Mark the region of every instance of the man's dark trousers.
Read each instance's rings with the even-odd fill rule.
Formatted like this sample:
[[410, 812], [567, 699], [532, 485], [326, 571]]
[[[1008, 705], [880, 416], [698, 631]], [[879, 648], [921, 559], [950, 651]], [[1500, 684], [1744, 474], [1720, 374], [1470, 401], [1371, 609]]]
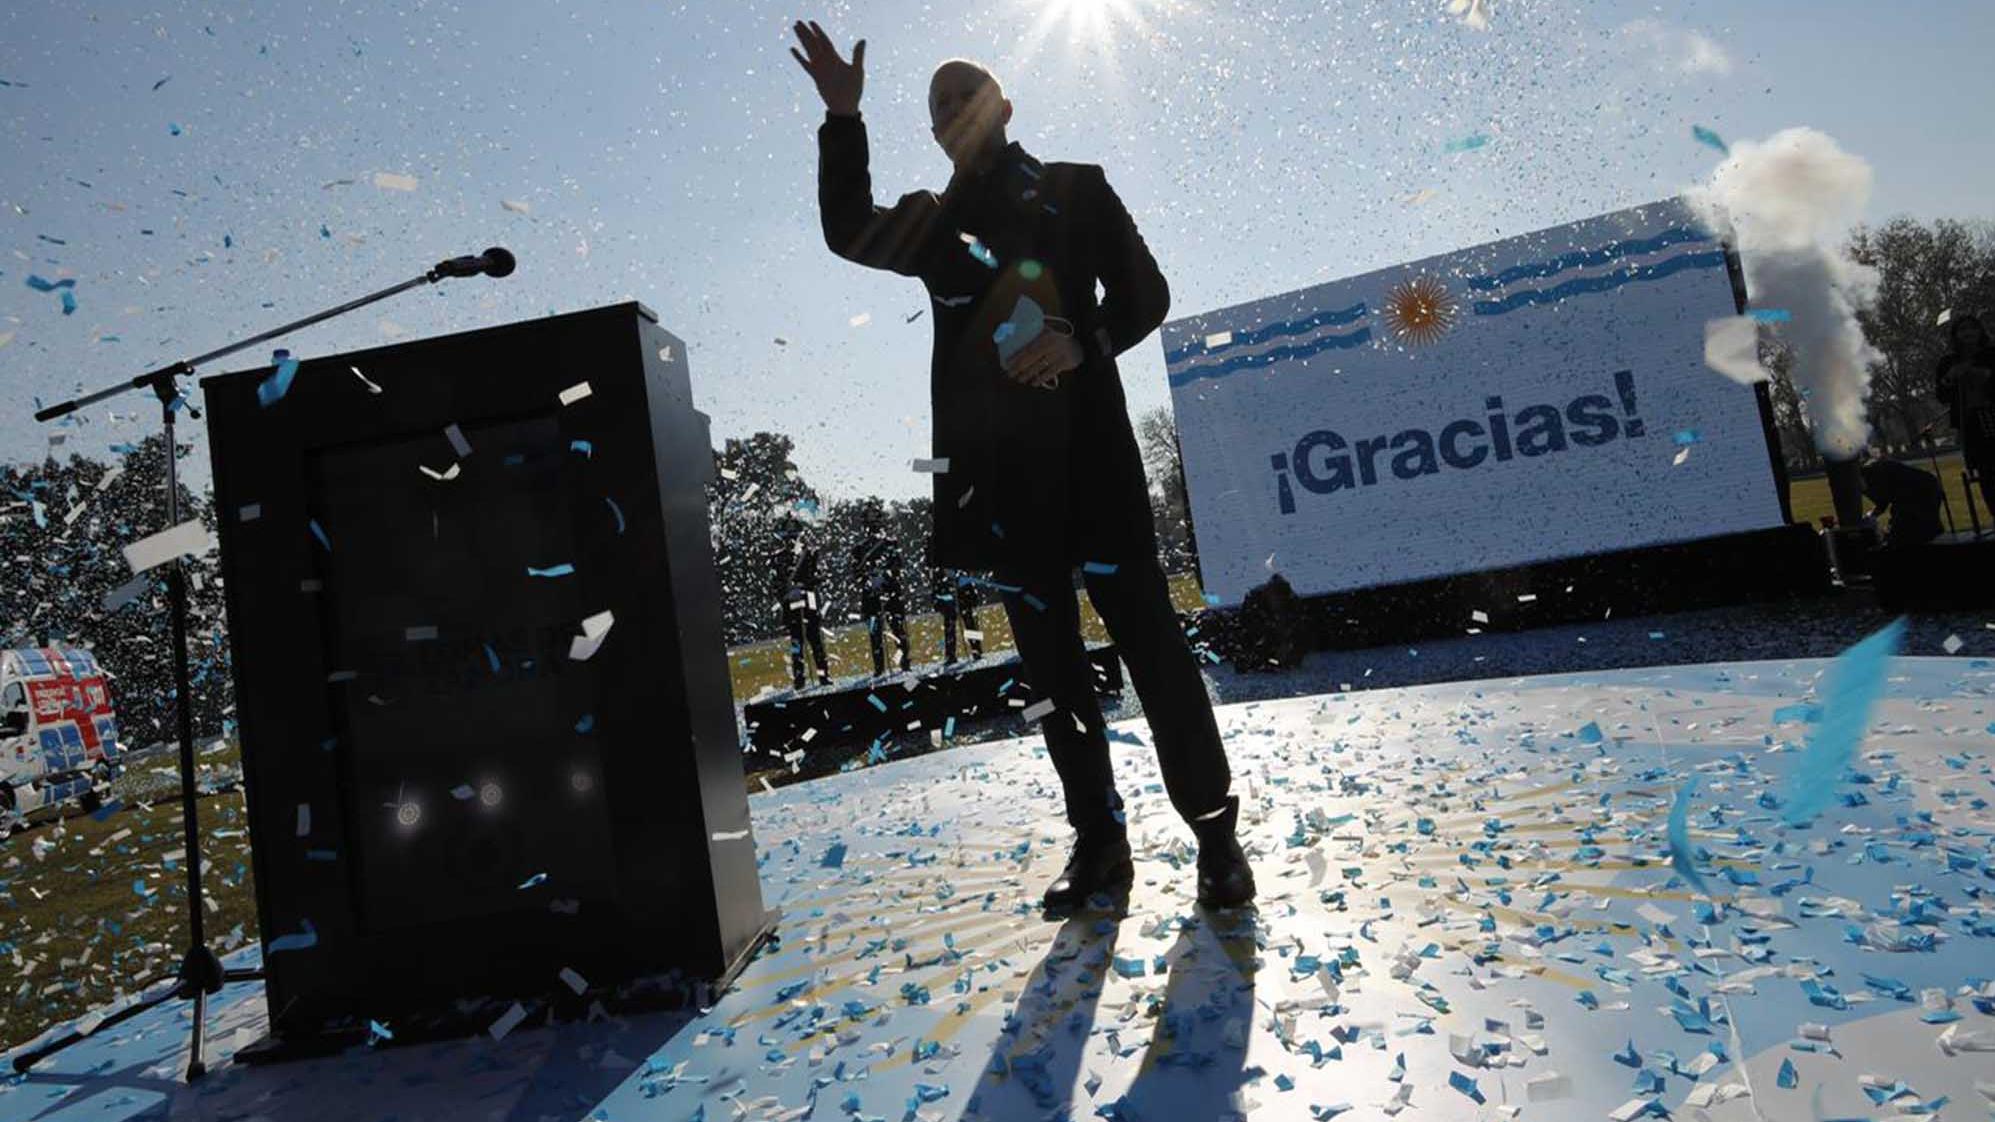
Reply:
[[[1084, 572], [1089, 597], [1115, 644], [1145, 711], [1170, 800], [1181, 816], [1190, 821], [1225, 807], [1230, 771], [1202, 676], [1180, 627], [1161, 566], [1154, 559], [1120, 564], [1113, 573]], [[1051, 698], [1058, 707], [1039, 722], [1065, 792], [1068, 820], [1079, 833], [1121, 830], [1122, 800], [1114, 788], [1106, 730], [1079, 627], [1080, 617], [1069, 566], [1052, 566], [1039, 571], [999, 576], [1004, 606], [1029, 679], [1040, 699]]]

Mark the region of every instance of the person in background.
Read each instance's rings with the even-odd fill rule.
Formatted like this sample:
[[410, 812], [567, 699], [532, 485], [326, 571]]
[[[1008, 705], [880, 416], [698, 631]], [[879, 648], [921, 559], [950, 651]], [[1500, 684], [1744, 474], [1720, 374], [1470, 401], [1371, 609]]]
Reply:
[[906, 611], [901, 574], [903, 555], [898, 545], [888, 533], [883, 509], [875, 500], [861, 514], [861, 540], [852, 553], [853, 572], [862, 583], [861, 612], [867, 624], [874, 677], [885, 674], [884, 630], [890, 630], [897, 645], [899, 670], [910, 670], [910, 646], [906, 630]]
[[1038, 716], [1076, 837], [1070, 859], [1043, 895], [1047, 913], [1067, 912], [1101, 894], [1112, 902], [1133, 882], [1132, 854], [1091, 667], [1083, 644], [1073, 574], [1076, 567], [1126, 666], [1149, 723], [1170, 802], [1197, 838], [1197, 900], [1210, 909], [1247, 905], [1255, 895], [1252, 871], [1236, 833], [1240, 804], [1204, 680], [1177, 619], [1158, 557], [1147, 483], [1114, 360], [1157, 330], [1169, 309], [1169, 287], [1134, 222], [1098, 165], [1040, 161], [1005, 136], [1014, 108], [990, 70], [966, 59], [943, 62], [928, 79], [929, 131], [954, 168], [943, 192], [914, 191], [885, 207], [873, 201], [867, 124], [860, 117], [866, 43], [860, 39], [847, 62], [818, 24], [798, 22], [792, 55], [811, 78], [827, 110], [818, 132], [818, 199], [826, 247], [849, 261], [919, 279], [932, 302], [932, 454], [950, 466], [933, 476], [935, 564], [993, 574], [1029, 681], [1051, 709]]
[[1940, 361], [1935, 376], [1935, 393], [1945, 406], [1960, 438], [1964, 462], [1978, 476], [1983, 505], [1995, 521], [1995, 385], [1991, 385], [1991, 372], [1995, 370], [1995, 349], [1991, 349], [1988, 332], [1977, 315], [1967, 314], [1952, 316], [1947, 325], [1950, 349]]
[[788, 579], [782, 605], [784, 620], [789, 633], [792, 676], [795, 688], [801, 690], [805, 684], [804, 647], [809, 646], [819, 685], [831, 685], [823, 639], [821, 612], [818, 599], [819, 577], [819, 556], [799, 527], [793, 531]]
[[1906, 548], [1925, 544], [1940, 536], [1942, 529], [1940, 515], [1943, 499], [1941, 484], [1930, 472], [1886, 458], [1870, 458], [1860, 469], [1864, 494], [1876, 508], [1873, 517], [1890, 514], [1890, 527], [1884, 543], [1888, 548]]
[[958, 660], [956, 635], [959, 619], [973, 661], [982, 657], [982, 635], [976, 615], [979, 599], [975, 581], [966, 575], [939, 566], [934, 568], [932, 577], [933, 599], [936, 609], [941, 614], [945, 666], [952, 665]]

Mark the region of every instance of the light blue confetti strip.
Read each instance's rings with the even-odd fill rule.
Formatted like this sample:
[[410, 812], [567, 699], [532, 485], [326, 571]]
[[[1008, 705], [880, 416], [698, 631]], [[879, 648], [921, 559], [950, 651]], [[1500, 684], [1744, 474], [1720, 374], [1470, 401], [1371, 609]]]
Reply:
[[529, 889], [543, 884], [547, 879], [547, 874], [543, 872], [534, 875], [518, 886], [519, 890]]
[[1782, 323], [1791, 322], [1792, 316], [1790, 311], [1783, 309], [1754, 309], [1746, 313], [1752, 318], [1760, 322], [1773, 323]]
[[377, 1039], [393, 1041], [394, 1037], [392, 1031], [377, 1021], [369, 1020], [370, 1042]]
[[571, 563], [563, 563], [544, 568], [528, 567], [526, 571], [530, 577], [553, 578], [571, 575], [576, 571]]
[[310, 530], [324, 549], [329, 553], [333, 550], [326, 532], [314, 518], [309, 523]]
[[291, 356], [286, 349], [273, 352], [274, 372], [257, 386], [259, 405], [266, 408], [285, 397], [288, 392], [299, 366], [299, 360]]
[[314, 925], [309, 918], [301, 919], [302, 932], [285, 935], [269, 943], [265, 950], [266, 955], [289, 951], [309, 949], [316, 946], [318, 941]]
[[1679, 786], [1667, 823], [1667, 834], [1671, 866], [1687, 884], [1707, 897], [1715, 897], [1694, 865], [1694, 859], [1688, 835], [1688, 813], [1691, 799], [1697, 785], [1693, 780]]
[[1047, 606], [1045, 602], [1036, 596], [1030, 593], [1025, 593], [1022, 599], [1036, 610], [1042, 612], [1046, 610]]
[[[953, 737], [955, 722], [955, 716], [946, 717], [943, 733], [944, 739], [949, 739]], [[1995, 729], [1990, 730], [1995, 732]]]
[[1589, 721], [1586, 725], [1577, 730], [1577, 736], [1580, 742], [1588, 744], [1599, 744], [1604, 739], [1602, 731], [1597, 722]]
[[1445, 151], [1451, 153], [1460, 153], [1480, 149], [1488, 144], [1490, 139], [1486, 134], [1477, 133], [1460, 139], [1448, 141], [1444, 146]]
[[593, 446], [591, 442], [586, 440], [577, 439], [571, 441], [570, 450], [583, 453], [585, 456], [592, 459], [593, 451]]
[[66, 316], [74, 314], [78, 307], [78, 302], [72, 290], [64, 289], [60, 294], [62, 314]]
[[1084, 572], [1099, 575], [1112, 575], [1117, 571], [1119, 566], [1115, 563], [1091, 562], [1083, 564]]
[[1729, 156], [1729, 148], [1725, 141], [1714, 131], [1701, 125], [1694, 124], [1691, 131], [1693, 137], [1697, 142], [1722, 154]]
[[483, 644], [483, 648], [488, 660], [492, 673], [497, 674], [501, 672], [501, 662], [492, 645], [488, 642]]
[[886, 703], [875, 694], [869, 693], [866, 700], [879, 711], [883, 713], [889, 711]]
[[1829, 804], [1837, 784], [1862, 741], [1873, 708], [1885, 688], [1890, 662], [1902, 639], [1906, 626], [1902, 617], [1841, 653], [1822, 677], [1820, 719], [1812, 731], [1785, 792], [1783, 819], [1791, 826], [1804, 825]]
[[847, 852], [847, 846], [842, 842], [833, 842], [819, 861], [820, 867], [834, 869], [842, 868]]
[[626, 522], [622, 511], [612, 498], [605, 497], [605, 501], [616, 518], [617, 532], [620, 536], [625, 532]]
[[1673, 437], [1674, 443], [1680, 446], [1687, 446], [1696, 444], [1701, 442], [1701, 431], [1696, 429], [1684, 429], [1675, 433]]
[[584, 714], [575, 724], [575, 731], [579, 734], [586, 734], [592, 731], [594, 727], [595, 721], [593, 714]]
[[995, 254], [985, 246], [980, 240], [972, 239], [967, 246], [968, 251], [972, 257], [987, 267], [994, 269], [998, 267], [998, 260]]

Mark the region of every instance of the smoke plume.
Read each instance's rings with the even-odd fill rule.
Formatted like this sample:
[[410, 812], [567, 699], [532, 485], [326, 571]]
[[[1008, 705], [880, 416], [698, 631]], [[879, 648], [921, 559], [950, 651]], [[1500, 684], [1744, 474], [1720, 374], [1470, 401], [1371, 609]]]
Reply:
[[[1873, 174], [1868, 162], [1842, 149], [1832, 137], [1811, 128], [1789, 128], [1763, 141], [1738, 141], [1707, 182], [1686, 192], [1700, 219], [1738, 247], [1754, 308], [1768, 311], [1774, 329], [1792, 348], [1794, 362], [1790, 377], [1803, 398], [1816, 444], [1825, 455], [1842, 460], [1857, 455], [1869, 438], [1866, 410], [1870, 365], [1878, 356], [1866, 341], [1855, 314], [1875, 296], [1877, 272], [1850, 260], [1840, 247], [1846, 230], [1868, 200]], [[1719, 321], [1707, 327], [1707, 361], [1735, 379], [1747, 375], [1758, 361], [1745, 362], [1741, 346], [1749, 321]]]

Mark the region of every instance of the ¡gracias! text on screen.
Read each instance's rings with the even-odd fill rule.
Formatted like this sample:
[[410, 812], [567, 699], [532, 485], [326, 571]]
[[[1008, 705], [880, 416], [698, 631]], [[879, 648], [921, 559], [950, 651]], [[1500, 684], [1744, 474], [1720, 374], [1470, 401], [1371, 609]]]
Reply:
[[1637, 414], [1633, 372], [1621, 369], [1612, 375], [1618, 401], [1601, 393], [1576, 397], [1562, 409], [1553, 404], [1532, 404], [1507, 414], [1500, 395], [1486, 398], [1487, 419], [1462, 418], [1448, 422], [1437, 431], [1411, 427], [1392, 436], [1360, 437], [1351, 442], [1333, 430], [1317, 429], [1302, 436], [1290, 451], [1275, 452], [1270, 456], [1281, 514], [1296, 514], [1296, 498], [1291, 479], [1309, 493], [1324, 494], [1378, 484], [1387, 473], [1402, 481], [1440, 472], [1442, 466], [1467, 470], [1483, 464], [1564, 451], [1571, 447], [1598, 447], [1619, 438], [1643, 437], [1646, 426]]

